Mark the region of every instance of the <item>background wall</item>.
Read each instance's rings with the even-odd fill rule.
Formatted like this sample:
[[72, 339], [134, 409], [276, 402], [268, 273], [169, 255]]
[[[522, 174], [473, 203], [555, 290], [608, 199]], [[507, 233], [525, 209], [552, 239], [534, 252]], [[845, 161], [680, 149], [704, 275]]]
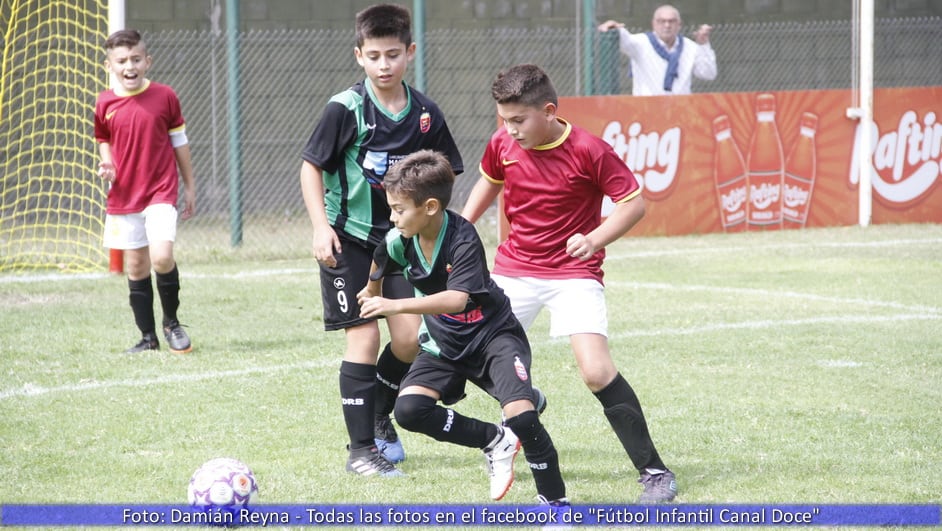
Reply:
[[[353, 58], [353, 17], [374, 0], [240, 0], [235, 45], [224, 29], [226, 0], [127, 0], [127, 25], [142, 29], [155, 62], [150, 77], [175, 87], [183, 105], [198, 183], [198, 217], [186, 224], [177, 249], [211, 259], [237, 253], [262, 257], [309, 256], [310, 226], [298, 188], [300, 153], [329, 97], [364, 77]], [[108, 29], [104, 0], [0, 0], [0, 40], [5, 58], [0, 69], [0, 147], [0, 234], [0, 268], [98, 268], [107, 258], [99, 245], [106, 189], [93, 174], [98, 162], [91, 121], [95, 95], [108, 85], [101, 46]], [[476, 164], [497, 121], [488, 88], [498, 69], [523, 62], [540, 64], [550, 75], [561, 97], [630, 93], [632, 80], [612, 32], [598, 34], [595, 23], [613, 17], [633, 31], [647, 30], [659, 1], [594, 0], [591, 20], [585, 20], [583, 0], [425, 0], [424, 83], [414, 81], [418, 67], [408, 70], [406, 81], [418, 86], [442, 107], [468, 170], [456, 183], [453, 205], [459, 209], [476, 177]], [[851, 0], [677, 0], [688, 31], [705, 21], [715, 26], [711, 42], [718, 56], [719, 76], [714, 82], [693, 82], [693, 93], [726, 94], [760, 92], [843, 90], [850, 102], [856, 74]], [[942, 0], [876, 0], [874, 84], [875, 88], [942, 87]], [[934, 107], [923, 116], [924, 125], [942, 129], [942, 109]], [[628, 133], [646, 131], [632, 109], [624, 117]], [[664, 113], [691, 113], [681, 100], [667, 99]], [[414, 7], [414, 0], [401, 0], [406, 7]], [[691, 174], [711, 171], [697, 166]], [[855, 203], [834, 207], [856, 209]], [[881, 124], [895, 132], [897, 124]]]
[[[128, 0], [128, 24], [143, 29], [155, 61], [150, 76], [176, 88], [183, 104], [199, 183], [200, 218], [187, 224], [188, 237], [180, 240], [181, 253], [193, 247], [226, 254], [233, 237], [233, 203], [240, 204], [241, 249], [275, 257], [309, 252], [310, 225], [299, 192], [300, 153], [329, 96], [364, 78], [352, 55], [354, 14], [374, 2], [362, 0], [241, 0], [238, 38], [240, 93], [238, 127], [229, 120], [224, 0]], [[477, 164], [497, 121], [488, 88], [498, 69], [525, 61], [539, 64], [550, 74], [560, 96], [631, 93], [626, 59], [610, 41], [607, 55], [602, 53], [609, 36], [594, 31], [594, 23], [614, 17], [635, 31], [648, 29], [657, 1], [597, 0], [591, 33], [599, 52], [587, 69], [581, 0], [426, 0], [426, 93], [441, 106], [469, 171], [457, 179], [452, 205], [459, 210], [477, 176]], [[703, 21], [715, 25], [711, 42], [717, 54], [720, 76], [713, 82], [694, 81], [694, 93], [851, 89], [854, 77], [852, 0], [715, 0], [675, 2], [683, 14], [687, 31]], [[875, 87], [942, 86], [942, 63], [939, 59], [942, 25], [942, 0], [876, 1], [878, 13], [875, 30]], [[410, 68], [405, 80], [413, 84], [416, 68]], [[229, 142], [238, 128], [238, 146]], [[215, 32], [211, 12], [223, 32]], [[689, 112], [682, 106], [673, 106], [672, 112]], [[412, 0], [399, 2], [412, 10]]]
[[[526, 25], [532, 27], [571, 27], [582, 5], [581, 0], [426, 0], [427, 29], [450, 28], [463, 29]], [[849, 19], [852, 13], [853, 0], [677, 0], [672, 3], [680, 10], [686, 25], [725, 23]], [[241, 29], [351, 28], [355, 12], [377, 2], [369, 0], [239, 0]], [[150, 31], [177, 29], [210, 29], [209, 8], [214, 1], [224, 8], [226, 0], [127, 0], [127, 25]], [[661, 0], [596, 0], [596, 19], [600, 22], [610, 17], [632, 26], [649, 26], [654, 9], [665, 2]], [[876, 17], [942, 16], [942, 0], [875, 0]], [[412, 9], [412, 2], [407, 0], [399, 3]]]

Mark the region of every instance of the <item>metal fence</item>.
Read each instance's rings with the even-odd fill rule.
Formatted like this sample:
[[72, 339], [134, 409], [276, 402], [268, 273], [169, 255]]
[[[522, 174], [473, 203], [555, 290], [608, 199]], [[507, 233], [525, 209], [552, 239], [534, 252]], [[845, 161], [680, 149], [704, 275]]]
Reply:
[[[155, 61], [149, 77], [174, 86], [181, 98], [188, 124], [198, 189], [198, 216], [181, 225], [177, 249], [188, 258], [224, 259], [228, 256], [279, 258], [310, 256], [311, 229], [299, 190], [300, 153], [329, 97], [364, 77], [354, 59], [351, 29], [249, 31], [238, 35], [240, 82], [238, 148], [230, 148], [234, 122], [230, 119], [226, 36], [211, 32], [168, 31], [146, 35]], [[587, 80], [582, 30], [576, 28], [499, 28], [484, 30], [432, 30], [425, 37], [426, 93], [442, 107], [469, 170], [456, 184], [453, 208], [460, 209], [477, 175], [475, 169], [486, 142], [496, 125], [495, 110], [489, 94], [490, 81], [500, 68], [523, 62], [539, 64], [550, 74], [561, 96], [583, 95], [588, 84], [596, 87], [595, 93], [631, 93], [626, 60], [601, 34], [592, 35], [600, 52], [593, 55], [592, 80]], [[694, 92], [831, 89], [852, 88], [854, 76], [852, 21], [728, 24], [714, 26], [712, 41], [719, 63], [719, 77], [714, 82], [694, 82]], [[942, 68], [937, 43], [942, 42], [942, 18], [877, 19], [875, 37], [874, 87], [942, 86]]]

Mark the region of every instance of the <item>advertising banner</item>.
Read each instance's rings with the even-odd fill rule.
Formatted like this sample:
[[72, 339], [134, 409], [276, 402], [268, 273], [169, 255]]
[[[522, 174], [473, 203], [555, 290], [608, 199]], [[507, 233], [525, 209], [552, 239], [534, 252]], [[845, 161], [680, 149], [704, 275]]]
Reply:
[[[857, 224], [858, 220], [858, 180], [859, 121], [847, 117], [847, 109], [853, 106], [851, 90], [720, 93], [652, 97], [606, 96], [560, 98], [558, 115], [606, 140], [641, 181], [647, 208], [645, 218], [631, 231], [631, 235], [675, 235], [699, 233], [774, 230]], [[880, 89], [874, 90], [874, 122], [869, 149], [873, 190], [872, 223], [942, 222], [942, 191], [940, 169], [942, 161], [942, 87]]]

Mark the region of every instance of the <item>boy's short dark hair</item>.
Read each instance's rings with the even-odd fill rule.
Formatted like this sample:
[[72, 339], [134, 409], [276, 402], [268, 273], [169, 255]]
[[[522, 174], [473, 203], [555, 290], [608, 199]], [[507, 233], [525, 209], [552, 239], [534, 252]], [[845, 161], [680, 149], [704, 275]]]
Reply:
[[105, 50], [111, 50], [120, 47], [124, 47], [131, 48], [140, 44], [143, 40], [140, 33], [136, 30], [132, 29], [122, 29], [111, 34], [107, 39], [105, 43]]
[[415, 152], [393, 165], [383, 182], [386, 191], [401, 196], [410, 198], [416, 206], [431, 198], [437, 199], [441, 203], [442, 209], [447, 208], [451, 198], [455, 175], [448, 159], [442, 154], [436, 151], [426, 149]]
[[547, 103], [558, 105], [558, 99], [556, 91], [549, 77], [539, 66], [531, 64], [520, 64], [500, 71], [492, 84], [491, 93], [495, 101], [500, 104], [516, 103], [533, 107], [540, 107]]
[[404, 7], [393, 4], [376, 4], [357, 13], [355, 20], [356, 42], [357, 47], [362, 47], [365, 39], [383, 38], [393, 36], [399, 39], [399, 41], [408, 46], [413, 42], [411, 27], [411, 17], [409, 11]]

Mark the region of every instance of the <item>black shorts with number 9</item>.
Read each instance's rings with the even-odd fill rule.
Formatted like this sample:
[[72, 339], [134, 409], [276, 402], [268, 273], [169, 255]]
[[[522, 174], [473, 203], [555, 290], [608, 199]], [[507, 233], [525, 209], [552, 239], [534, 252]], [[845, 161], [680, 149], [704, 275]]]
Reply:
[[[357, 295], [367, 284], [373, 256], [373, 246], [366, 247], [341, 238], [342, 252], [333, 254], [337, 261], [336, 267], [330, 268], [320, 264], [320, 278], [325, 331], [345, 329], [375, 320], [360, 317], [360, 308], [357, 301]], [[405, 298], [414, 296], [414, 289], [401, 274], [386, 276], [383, 281], [383, 296], [389, 298]]]

